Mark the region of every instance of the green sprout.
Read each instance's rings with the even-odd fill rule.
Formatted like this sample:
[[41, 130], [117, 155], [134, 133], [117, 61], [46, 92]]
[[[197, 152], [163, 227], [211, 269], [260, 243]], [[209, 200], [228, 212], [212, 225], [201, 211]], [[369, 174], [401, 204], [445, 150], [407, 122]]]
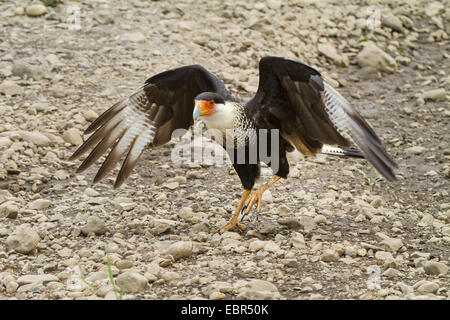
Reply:
[[[117, 300], [123, 300], [124, 291], [125, 287], [125, 283], [122, 287], [120, 291], [120, 293], [115, 284], [115, 283], [112, 272], [110, 260], [109, 255], [107, 255], [107, 269], [109, 277], [110, 282], [112, 286]], [[119, 297], [118, 295], [119, 293]]]
[[373, 188], [377, 183], [383, 180], [383, 179], [377, 171], [375, 171], [376, 173], [377, 174], [373, 177], [368, 175], [364, 170], [358, 169], [358, 170], [363, 176], [366, 181], [367, 184]]

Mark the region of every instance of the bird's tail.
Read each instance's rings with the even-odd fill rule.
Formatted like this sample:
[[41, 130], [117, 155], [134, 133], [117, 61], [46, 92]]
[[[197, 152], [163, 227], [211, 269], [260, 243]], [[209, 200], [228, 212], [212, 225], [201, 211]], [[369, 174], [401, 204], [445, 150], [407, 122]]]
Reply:
[[324, 154], [338, 156], [344, 157], [361, 158], [365, 158], [361, 151], [357, 149], [353, 148], [342, 148], [333, 146], [325, 145], [323, 145], [321, 153]]

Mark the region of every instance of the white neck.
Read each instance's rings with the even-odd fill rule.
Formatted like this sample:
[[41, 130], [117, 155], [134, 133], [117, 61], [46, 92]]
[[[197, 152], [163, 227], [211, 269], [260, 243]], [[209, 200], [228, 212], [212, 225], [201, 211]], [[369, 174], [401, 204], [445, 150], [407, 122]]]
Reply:
[[232, 129], [234, 126], [235, 117], [236, 113], [236, 107], [234, 102], [226, 102], [223, 104], [215, 104], [215, 111], [212, 115], [200, 116], [199, 119], [203, 121], [206, 125], [208, 129], [217, 129], [223, 132], [228, 129]]

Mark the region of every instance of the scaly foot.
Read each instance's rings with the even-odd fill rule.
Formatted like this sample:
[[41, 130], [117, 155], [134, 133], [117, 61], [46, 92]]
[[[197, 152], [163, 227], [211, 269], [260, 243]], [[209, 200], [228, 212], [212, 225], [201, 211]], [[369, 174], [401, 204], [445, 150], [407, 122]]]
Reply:
[[246, 226], [238, 221], [238, 217], [241, 210], [245, 203], [245, 201], [249, 195], [251, 191], [252, 190], [245, 190], [241, 197], [241, 200], [232, 217], [228, 222], [221, 227], [212, 231], [214, 233], [216, 233], [220, 231], [227, 231], [237, 226], [242, 230], [246, 230]]
[[246, 209], [244, 213], [245, 215], [249, 213], [251, 209], [257, 201], [257, 206], [256, 211], [259, 213], [261, 210], [261, 204], [263, 192], [266, 190], [262, 188], [255, 190], [252, 195], [247, 202], [246, 207]]
[[230, 230], [236, 226], [240, 228], [241, 230], [245, 230], [246, 228], [246, 226], [238, 221], [237, 218], [235, 220], [234, 217], [231, 219], [225, 224], [219, 228], [212, 231], [212, 233], [219, 233], [217, 232], [222, 231], [224, 232]]

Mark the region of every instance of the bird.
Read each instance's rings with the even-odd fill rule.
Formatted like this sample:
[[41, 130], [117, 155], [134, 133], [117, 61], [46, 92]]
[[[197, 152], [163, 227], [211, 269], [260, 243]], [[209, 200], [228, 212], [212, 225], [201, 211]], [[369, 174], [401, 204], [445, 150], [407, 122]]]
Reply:
[[[96, 162], [110, 148], [109, 152], [93, 180], [94, 184], [105, 178], [121, 159], [125, 157], [114, 184], [114, 188], [120, 187], [132, 172], [145, 149], [161, 146], [170, 141], [175, 130], [188, 129], [197, 121], [202, 121], [208, 129], [218, 130], [224, 138], [220, 143], [226, 150], [243, 187], [241, 198], [229, 221], [211, 232], [224, 232], [237, 227], [242, 230], [247, 229], [239, 215], [245, 216], [256, 204], [256, 212], [260, 213], [262, 194], [280, 179], [287, 179], [289, 172], [287, 153], [297, 150], [305, 156], [315, 156], [318, 152], [348, 157], [365, 158], [387, 181], [396, 181], [395, 169], [399, 166], [387, 152], [381, 140], [367, 122], [336, 89], [326, 82], [318, 71], [303, 63], [281, 57], [265, 56], [259, 60], [259, 83], [254, 97], [244, 103], [238, 101], [219, 78], [200, 65], [187, 65], [161, 72], [147, 79], [142, 87], [130, 96], [116, 103], [90, 124], [84, 134], [91, 134], [71, 156], [69, 160], [74, 160], [91, 150], [76, 172], [81, 173]], [[254, 190], [255, 184], [260, 175], [261, 162], [272, 167], [273, 177], [261, 187]], [[239, 162], [238, 155], [243, 153], [247, 157]], [[270, 166], [276, 162], [278, 166]]]

